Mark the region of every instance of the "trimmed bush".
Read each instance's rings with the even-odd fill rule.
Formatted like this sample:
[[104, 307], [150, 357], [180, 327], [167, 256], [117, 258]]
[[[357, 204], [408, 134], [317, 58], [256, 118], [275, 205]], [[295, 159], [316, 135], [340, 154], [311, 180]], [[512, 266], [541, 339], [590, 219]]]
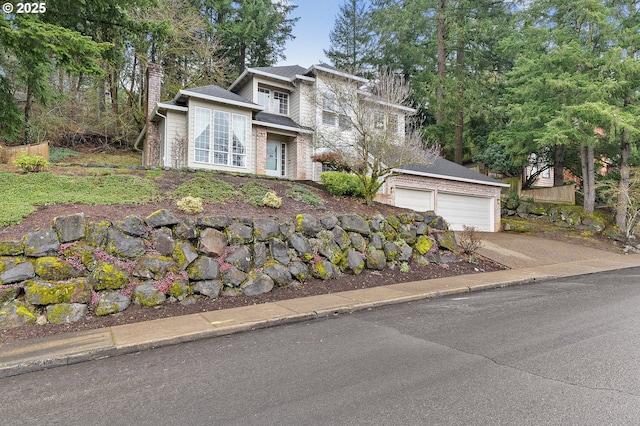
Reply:
[[191, 214], [197, 214], [203, 212], [203, 206], [202, 199], [196, 197], [186, 196], [177, 201], [177, 205], [178, 209], [186, 213]]
[[262, 200], [262, 204], [265, 206], [273, 208], [280, 208], [282, 203], [282, 198], [278, 197], [276, 193], [272, 191], [268, 191], [264, 196]]
[[344, 172], [338, 172], [329, 171], [321, 173], [320, 178], [322, 183], [326, 188], [329, 193], [335, 196], [348, 196], [360, 198], [364, 198], [364, 187], [357, 175]]
[[43, 156], [37, 155], [32, 155], [22, 152], [14, 161], [14, 165], [19, 168], [24, 172], [38, 172], [47, 168], [49, 164], [47, 160]]

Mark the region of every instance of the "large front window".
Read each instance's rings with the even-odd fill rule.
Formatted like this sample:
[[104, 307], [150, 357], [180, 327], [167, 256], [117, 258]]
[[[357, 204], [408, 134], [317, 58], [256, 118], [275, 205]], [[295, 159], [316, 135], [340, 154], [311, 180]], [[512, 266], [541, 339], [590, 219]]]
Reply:
[[195, 162], [220, 165], [246, 167], [246, 149], [247, 117], [226, 112], [196, 107], [195, 112], [195, 154], [194, 158]]

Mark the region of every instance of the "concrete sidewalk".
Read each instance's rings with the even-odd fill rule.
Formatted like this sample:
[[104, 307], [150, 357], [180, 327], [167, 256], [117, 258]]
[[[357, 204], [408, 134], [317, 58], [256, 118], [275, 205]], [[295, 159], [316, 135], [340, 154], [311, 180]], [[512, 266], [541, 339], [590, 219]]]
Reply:
[[53, 336], [44, 338], [9, 343], [0, 346], [0, 378], [43, 369], [140, 351], [147, 349], [311, 319], [385, 305], [553, 279], [558, 278], [640, 266], [640, 255], [623, 255], [544, 239], [532, 236], [497, 233], [482, 235], [483, 246], [479, 253], [513, 269], [493, 272], [412, 282], [295, 299], [257, 305], [195, 314]]

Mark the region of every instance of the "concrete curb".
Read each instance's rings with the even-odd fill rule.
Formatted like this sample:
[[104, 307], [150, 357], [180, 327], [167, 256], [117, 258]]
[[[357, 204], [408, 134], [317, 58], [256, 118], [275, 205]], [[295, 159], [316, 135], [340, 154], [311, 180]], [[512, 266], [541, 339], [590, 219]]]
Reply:
[[166, 346], [327, 317], [385, 306], [445, 296], [542, 282], [565, 277], [576, 276], [640, 266], [640, 256], [620, 256], [614, 259], [609, 258], [599, 266], [593, 266], [593, 260], [589, 260], [531, 268], [483, 273], [404, 283], [268, 303], [263, 304], [161, 319], [94, 330], [71, 333], [24, 341], [11, 342], [0, 346], [0, 378], [103, 358], [123, 355]]

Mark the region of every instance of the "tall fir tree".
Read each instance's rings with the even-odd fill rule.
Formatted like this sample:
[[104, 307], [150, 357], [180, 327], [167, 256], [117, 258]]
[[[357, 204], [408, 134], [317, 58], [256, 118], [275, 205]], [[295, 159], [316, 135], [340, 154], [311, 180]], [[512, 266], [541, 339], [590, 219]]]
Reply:
[[370, 30], [368, 0], [347, 0], [341, 5], [330, 35], [330, 48], [323, 51], [330, 60], [332, 65], [354, 75], [367, 75], [371, 68], [371, 54], [374, 47], [374, 38]]

